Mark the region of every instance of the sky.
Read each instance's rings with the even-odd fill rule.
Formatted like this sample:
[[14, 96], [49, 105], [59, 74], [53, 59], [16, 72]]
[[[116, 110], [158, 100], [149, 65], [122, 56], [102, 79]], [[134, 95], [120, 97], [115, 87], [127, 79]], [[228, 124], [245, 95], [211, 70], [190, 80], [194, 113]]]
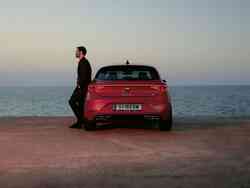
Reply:
[[250, 84], [250, 78], [250, 1], [246, 0], [122, 0], [107, 0], [103, 1], [97, 0], [45, 0], [41, 1], [31, 0], [0, 0], [0, 86], [75, 86], [77, 60], [73, 57], [76, 46], [84, 45], [88, 50], [87, 57], [91, 63], [93, 70], [93, 77], [98, 69], [104, 65], [119, 64], [124, 64], [128, 58], [132, 64], [143, 64], [155, 66], [160, 72], [162, 79], [166, 79], [170, 85], [183, 85]]

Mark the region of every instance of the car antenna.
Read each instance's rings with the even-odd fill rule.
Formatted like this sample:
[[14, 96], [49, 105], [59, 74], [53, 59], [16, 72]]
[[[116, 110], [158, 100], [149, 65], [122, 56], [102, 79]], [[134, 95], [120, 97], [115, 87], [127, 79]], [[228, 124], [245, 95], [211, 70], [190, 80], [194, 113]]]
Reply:
[[127, 65], [131, 64], [130, 63], [127, 59], [126, 64]]

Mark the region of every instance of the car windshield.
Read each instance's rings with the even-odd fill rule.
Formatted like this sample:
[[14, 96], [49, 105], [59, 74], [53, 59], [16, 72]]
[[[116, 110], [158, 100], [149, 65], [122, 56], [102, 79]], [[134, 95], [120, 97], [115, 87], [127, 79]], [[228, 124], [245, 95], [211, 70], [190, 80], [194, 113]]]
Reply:
[[155, 68], [147, 66], [134, 66], [128, 65], [130, 66], [112, 66], [101, 68], [98, 72], [95, 78], [97, 80], [160, 80], [159, 75]]

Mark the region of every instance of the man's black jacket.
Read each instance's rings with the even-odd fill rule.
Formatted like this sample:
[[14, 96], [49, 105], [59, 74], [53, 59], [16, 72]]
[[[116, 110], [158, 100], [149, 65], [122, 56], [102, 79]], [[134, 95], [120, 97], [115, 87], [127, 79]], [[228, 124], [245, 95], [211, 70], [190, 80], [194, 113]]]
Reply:
[[87, 91], [87, 87], [90, 82], [91, 82], [91, 78], [92, 70], [89, 62], [86, 58], [82, 58], [79, 62], [78, 64], [77, 77], [77, 84], [79, 88], [80, 86], [81, 91]]

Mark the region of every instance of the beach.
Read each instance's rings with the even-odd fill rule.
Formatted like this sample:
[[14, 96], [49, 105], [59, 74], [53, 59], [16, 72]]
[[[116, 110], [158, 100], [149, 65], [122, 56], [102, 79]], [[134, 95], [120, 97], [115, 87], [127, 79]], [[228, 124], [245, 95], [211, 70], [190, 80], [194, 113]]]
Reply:
[[139, 127], [132, 124], [127, 126], [114, 126], [102, 127], [95, 131], [89, 132], [82, 129], [69, 129], [68, 126], [74, 121], [73, 117], [1, 117], [0, 122], [0, 187], [10, 188], [15, 187], [33, 188], [44, 187], [108, 187], [179, 187], [194, 187], [245, 188], [250, 187], [250, 121], [241, 119], [205, 119], [201, 120], [191, 119], [175, 120], [174, 127], [171, 132], [162, 132], [153, 127]]

